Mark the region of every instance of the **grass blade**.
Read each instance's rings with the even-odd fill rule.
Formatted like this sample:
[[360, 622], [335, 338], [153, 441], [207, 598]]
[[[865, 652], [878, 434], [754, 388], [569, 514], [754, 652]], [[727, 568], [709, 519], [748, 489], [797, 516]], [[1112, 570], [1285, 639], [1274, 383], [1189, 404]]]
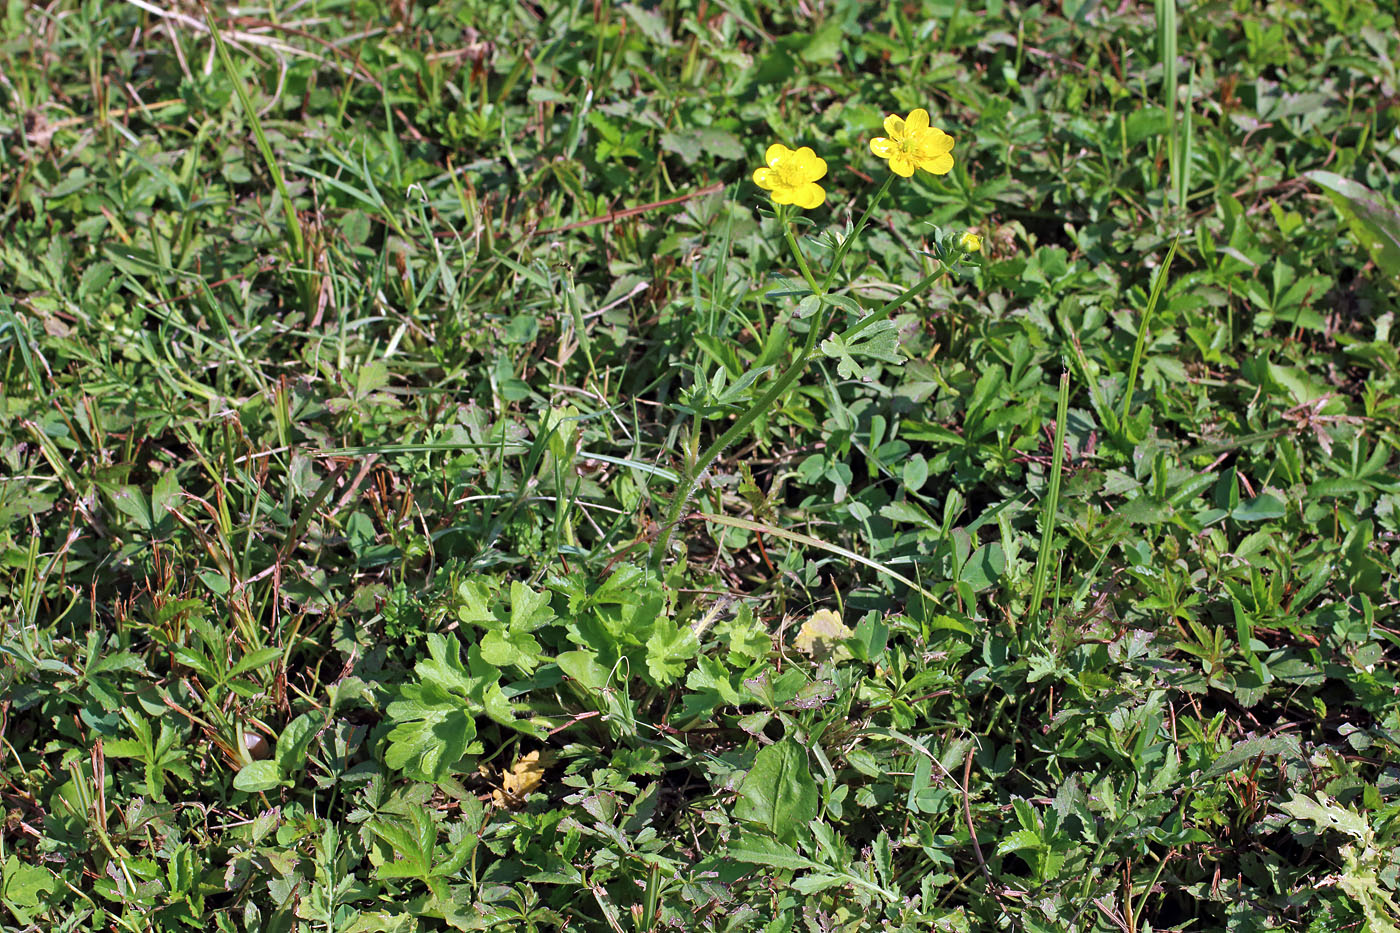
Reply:
[[1031, 601], [1028, 608], [1028, 619], [1033, 620], [1039, 615], [1046, 588], [1051, 555], [1051, 549], [1060, 492], [1070, 381], [1070, 375], [1067, 370], [1062, 373], [1060, 380], [1052, 462], [1048, 491], [1043, 504], [1041, 518], [1041, 534], [1034, 571]]
[[1126, 385], [1120, 422], [1126, 435], [1127, 429], [1127, 421], [1131, 412], [1134, 392], [1152, 316], [1159, 301], [1172, 262], [1179, 243], [1179, 235], [1173, 242], [1162, 265], [1157, 271], [1147, 305], [1140, 322]]

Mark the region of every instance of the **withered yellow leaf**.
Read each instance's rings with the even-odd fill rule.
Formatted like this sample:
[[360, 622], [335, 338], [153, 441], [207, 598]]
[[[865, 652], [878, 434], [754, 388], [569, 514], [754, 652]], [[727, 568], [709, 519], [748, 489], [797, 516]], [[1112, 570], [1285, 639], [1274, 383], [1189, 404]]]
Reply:
[[853, 635], [853, 631], [843, 624], [838, 613], [830, 609], [822, 609], [814, 613], [800, 628], [793, 644], [797, 650], [819, 659], [831, 657], [837, 660], [848, 659], [851, 655], [841, 642]]
[[542, 783], [545, 769], [549, 763], [549, 758], [537, 750], [520, 757], [512, 767], [502, 773], [502, 786], [492, 792], [492, 799], [496, 806], [515, 808], [523, 805], [524, 799]]

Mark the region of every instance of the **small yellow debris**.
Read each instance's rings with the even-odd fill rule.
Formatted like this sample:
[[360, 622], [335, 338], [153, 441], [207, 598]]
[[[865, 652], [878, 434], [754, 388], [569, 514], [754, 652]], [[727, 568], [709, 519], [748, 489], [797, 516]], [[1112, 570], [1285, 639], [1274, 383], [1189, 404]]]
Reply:
[[519, 758], [511, 768], [502, 773], [502, 787], [492, 792], [492, 800], [497, 807], [517, 809], [523, 805], [526, 797], [542, 783], [545, 769], [549, 763], [548, 757], [542, 756], [541, 751], [533, 751]]
[[830, 609], [817, 610], [801, 627], [793, 643], [796, 649], [819, 660], [829, 657], [835, 660], [850, 659], [850, 653], [841, 642], [853, 635], [853, 631], [843, 624], [838, 613]]

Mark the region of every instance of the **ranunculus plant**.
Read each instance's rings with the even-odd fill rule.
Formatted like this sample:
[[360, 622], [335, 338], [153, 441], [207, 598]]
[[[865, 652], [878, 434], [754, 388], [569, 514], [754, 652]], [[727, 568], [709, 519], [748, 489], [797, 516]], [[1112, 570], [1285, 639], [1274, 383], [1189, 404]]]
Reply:
[[871, 152], [888, 162], [890, 172], [849, 234], [839, 239], [824, 274], [819, 279], [803, 250], [792, 221], [794, 210], [813, 210], [825, 203], [826, 191], [816, 183], [827, 175], [827, 163], [806, 145], [795, 149], [775, 142], [764, 152], [764, 163], [752, 173], [754, 183], [769, 194], [785, 241], [809, 289], [792, 313], [794, 317], [809, 317], [806, 341], [786, 369], [779, 373], [716, 440], [686, 463], [651, 552], [652, 565], [658, 569], [667, 554], [671, 531], [682, 515], [699, 482], [714, 461], [778, 401], [807, 368], [816, 351], [837, 359], [840, 374], [858, 371], [852, 355], [861, 353], [890, 361], [897, 346], [894, 324], [888, 319], [897, 310], [924, 293], [956, 263], [981, 250], [981, 238], [972, 232], [942, 236], [935, 246], [936, 269], [872, 313], [848, 296], [832, 292], [843, 262], [896, 177], [911, 177], [917, 169], [942, 176], [952, 169], [954, 137], [931, 125], [927, 110], [917, 108], [904, 117], [889, 114], [883, 124], [887, 135], [871, 139]]

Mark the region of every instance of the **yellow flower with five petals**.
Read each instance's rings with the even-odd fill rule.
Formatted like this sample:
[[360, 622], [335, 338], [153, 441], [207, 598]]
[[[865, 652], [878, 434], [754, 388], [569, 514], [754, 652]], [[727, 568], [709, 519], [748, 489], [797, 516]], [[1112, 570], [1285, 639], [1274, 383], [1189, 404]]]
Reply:
[[824, 188], [814, 183], [825, 175], [827, 167], [825, 161], [815, 155], [814, 151], [808, 147], [791, 150], [781, 144], [773, 144], [765, 152], [766, 167], [758, 168], [753, 174], [753, 180], [759, 187], [771, 192], [772, 200], [777, 204], [793, 204], [804, 209], [814, 208], [823, 203], [825, 196]]
[[902, 177], [911, 177], [917, 167], [938, 176], [949, 172], [955, 162], [951, 153], [954, 139], [940, 129], [931, 127], [928, 112], [921, 108], [911, 111], [906, 119], [891, 114], [883, 121], [888, 137], [876, 137], [870, 141], [870, 149], [876, 156], [888, 160], [890, 169]]

